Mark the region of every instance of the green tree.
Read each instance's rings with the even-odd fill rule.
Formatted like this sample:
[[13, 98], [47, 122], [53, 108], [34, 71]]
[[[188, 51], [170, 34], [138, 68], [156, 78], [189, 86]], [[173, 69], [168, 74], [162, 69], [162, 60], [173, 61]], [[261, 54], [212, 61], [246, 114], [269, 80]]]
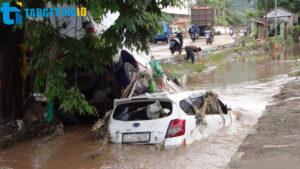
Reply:
[[159, 22], [168, 22], [166, 23], [171, 24], [173, 21], [172, 16], [168, 13], [162, 12], [162, 14], [158, 19]]
[[[277, 0], [277, 5], [278, 7], [282, 7], [294, 13], [299, 13], [300, 11], [300, 7], [299, 9], [300, 3], [300, 1], [298, 0]], [[265, 0], [259, 0], [261, 1], [257, 1], [257, 9], [263, 11], [265, 10]], [[275, 8], [275, 1], [273, 0], [267, 0], [268, 2], [268, 9], [267, 9], [268, 11]]]
[[250, 20], [249, 19], [263, 15], [265, 13], [263, 11], [253, 10], [249, 10], [251, 11], [247, 11], [245, 15], [246, 15], [246, 20]]
[[[113, 13], [117, 12], [120, 14], [115, 23], [100, 35], [98, 36], [85, 35], [82, 39], [78, 39], [64, 36], [59, 33], [59, 28], [55, 28], [51, 27], [49, 18], [45, 18], [41, 21], [34, 21], [23, 18], [23, 25], [17, 27], [24, 31], [25, 48], [34, 48], [33, 55], [30, 65], [30, 72], [36, 74], [35, 83], [35, 92], [41, 92], [45, 94], [49, 100], [57, 100], [60, 104], [60, 108], [66, 111], [73, 110], [82, 114], [87, 114], [96, 115], [96, 110], [88, 104], [84, 97], [79, 90], [77, 84], [68, 84], [66, 79], [67, 71], [71, 69], [82, 69], [99, 74], [102, 72], [104, 67], [109, 65], [112, 56], [116, 54], [119, 48], [126, 47], [130, 49], [134, 48], [139, 51], [143, 51], [150, 52], [147, 44], [147, 40], [158, 31], [159, 27], [158, 21], [162, 14], [161, 9], [170, 6], [179, 6], [182, 4], [181, 0], [163, 0], [159, 1], [153, 0], [56, 0], [28, 0], [23, 2], [22, 8], [44, 8], [48, 2], [53, 5], [66, 4], [85, 7], [90, 11], [94, 19], [100, 22], [109, 11]], [[60, 54], [66, 54], [59, 58], [50, 57], [50, 50], [54, 45], [56, 48], [56, 52]], [[3, 1], [7, 0], [0, 0], [1, 5]]]

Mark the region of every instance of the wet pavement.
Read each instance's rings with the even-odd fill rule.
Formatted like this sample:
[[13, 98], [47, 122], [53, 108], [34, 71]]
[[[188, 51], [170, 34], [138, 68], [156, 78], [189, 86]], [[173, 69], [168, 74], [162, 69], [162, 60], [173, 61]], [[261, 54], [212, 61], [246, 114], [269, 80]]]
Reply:
[[[221, 64], [218, 68], [199, 75], [193, 75], [185, 77], [187, 82], [184, 85], [186, 89], [193, 89], [197, 90], [208, 89], [218, 93], [222, 101], [229, 105], [234, 109], [242, 113], [240, 121], [236, 121], [230, 126], [222, 129], [207, 138], [197, 141], [190, 145], [183, 147], [176, 147], [168, 148], [161, 152], [155, 146], [143, 145], [128, 145], [112, 144], [102, 147], [101, 143], [95, 142], [92, 134], [87, 126], [68, 127], [65, 131], [65, 134], [49, 142], [43, 143], [43, 138], [36, 139], [24, 142], [0, 152], [0, 168], [32, 168], [36, 169], [41, 168], [45, 169], [64, 168], [82, 169], [83, 168], [95, 169], [102, 168], [176, 168], [180, 169], [185, 168], [197, 168], [210, 169], [225, 168], [233, 155], [246, 136], [249, 130], [257, 121], [268, 102], [272, 101], [272, 96], [278, 92], [281, 85], [289, 80], [288, 76], [286, 75], [294, 64], [292, 56], [295, 54], [288, 52], [284, 52], [277, 56], [266, 54], [261, 56], [249, 57], [244, 57], [227, 63]], [[100, 148], [101, 150], [100, 154], [96, 156], [90, 156], [91, 152]]]
[[[219, 46], [226, 45], [234, 43], [234, 41], [233, 37], [232, 37], [227, 34], [223, 34], [221, 35], [216, 35], [214, 40], [213, 44], [206, 44], [206, 40], [203, 36], [199, 36], [201, 37], [195, 41], [192, 41], [192, 40], [188, 38], [184, 38], [183, 47], [187, 45], [194, 45], [202, 48], [202, 50], [209, 50], [213, 48], [215, 48]], [[158, 44], [150, 44], [151, 57], [152, 56], [153, 56], [158, 60], [175, 57], [176, 55], [177, 57], [178, 53], [177, 51], [173, 56], [171, 53], [169, 49], [169, 43], [161, 42], [156, 43]], [[185, 54], [185, 51], [183, 50], [182, 54]]]

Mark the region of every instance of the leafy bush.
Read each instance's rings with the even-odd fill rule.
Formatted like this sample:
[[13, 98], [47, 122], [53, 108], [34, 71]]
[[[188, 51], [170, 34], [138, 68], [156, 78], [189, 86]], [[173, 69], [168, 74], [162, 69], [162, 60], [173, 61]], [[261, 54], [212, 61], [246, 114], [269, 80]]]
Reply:
[[300, 32], [300, 25], [293, 25], [295, 26], [291, 26], [290, 28], [292, 32], [292, 36], [295, 42], [299, 42]]

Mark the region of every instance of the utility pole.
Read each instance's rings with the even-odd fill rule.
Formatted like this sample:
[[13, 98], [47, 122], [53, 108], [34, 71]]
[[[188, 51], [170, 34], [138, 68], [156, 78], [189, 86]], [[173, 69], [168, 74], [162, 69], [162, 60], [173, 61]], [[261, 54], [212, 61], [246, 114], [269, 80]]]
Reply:
[[275, 0], [275, 37], [277, 37], [277, 0]]
[[223, 23], [225, 30], [225, 35], [226, 33], [226, 0], [223, 0], [224, 5], [223, 14]]
[[265, 21], [264, 26], [264, 34], [265, 36], [263, 37], [267, 38], [267, 34], [266, 30], [267, 26], [267, 18], [268, 4], [268, 0], [265, 0], [265, 16], [264, 23]]

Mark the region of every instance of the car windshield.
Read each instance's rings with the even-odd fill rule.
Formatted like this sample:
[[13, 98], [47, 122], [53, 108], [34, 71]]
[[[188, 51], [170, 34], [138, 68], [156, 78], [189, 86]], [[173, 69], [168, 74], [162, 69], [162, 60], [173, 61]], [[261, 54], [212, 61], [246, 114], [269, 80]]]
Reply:
[[118, 105], [115, 110], [113, 114], [113, 118], [117, 120], [125, 121], [146, 120], [151, 120], [161, 118], [168, 116], [172, 113], [172, 103], [170, 102], [165, 101], [161, 101], [156, 100], [156, 101], [139, 102], [135, 102]]

